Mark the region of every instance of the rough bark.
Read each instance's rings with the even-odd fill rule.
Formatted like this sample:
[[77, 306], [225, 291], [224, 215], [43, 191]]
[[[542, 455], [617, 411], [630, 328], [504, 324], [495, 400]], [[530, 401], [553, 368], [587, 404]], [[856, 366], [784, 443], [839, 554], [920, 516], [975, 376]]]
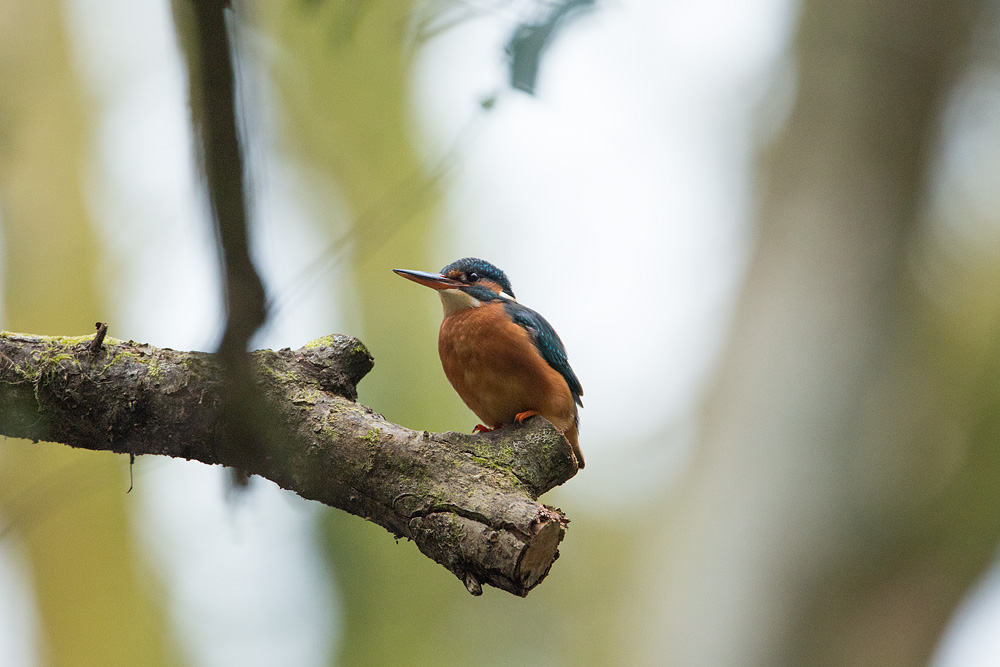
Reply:
[[545, 577], [556, 558], [569, 521], [561, 511], [536, 502], [539, 495], [572, 477], [577, 472], [566, 440], [547, 422], [537, 417], [525, 424], [482, 435], [417, 432], [386, 421], [382, 416], [355, 402], [357, 383], [374, 365], [366, 347], [351, 336], [327, 336], [296, 350], [261, 350], [252, 354], [256, 380], [270, 411], [259, 420], [269, 446], [264, 454], [251, 455], [228, 435], [241, 432], [226, 421], [223, 405], [225, 385], [217, 357], [207, 353], [177, 351], [108, 338], [96, 353], [90, 337], [51, 337], [0, 332], [0, 434], [62, 443], [75, 447], [140, 455], [156, 454], [242, 468], [306, 497], [341, 509], [381, 525], [397, 537], [411, 538], [424, 554], [448, 568], [477, 596], [485, 583], [523, 597]]

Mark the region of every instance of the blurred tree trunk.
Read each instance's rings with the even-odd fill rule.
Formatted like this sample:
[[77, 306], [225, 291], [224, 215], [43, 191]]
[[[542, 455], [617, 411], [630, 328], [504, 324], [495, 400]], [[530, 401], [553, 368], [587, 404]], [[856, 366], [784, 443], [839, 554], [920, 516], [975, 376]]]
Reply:
[[[941, 311], [915, 288], [911, 258], [923, 211], [940, 112], [968, 49], [972, 25], [980, 6], [975, 0], [850, 2], [805, 1], [795, 51], [798, 68], [797, 101], [786, 128], [765, 158], [756, 249], [715, 386], [704, 409], [703, 447], [676, 511], [678, 523], [657, 546], [675, 558], [666, 589], [655, 589], [658, 625], [648, 661], [673, 665], [806, 665], [903, 667], [925, 665], [958, 600], [989, 563], [1000, 535], [1000, 381], [996, 318], [986, 317], [985, 330], [969, 331], [970, 321]], [[994, 271], [990, 283], [952, 285], [963, 290], [983, 290], [994, 303], [999, 288]], [[990, 340], [991, 344], [972, 346], [969, 338]]]
[[[343, 208], [326, 212], [332, 252], [353, 266], [359, 298], [351, 313], [363, 330], [359, 332], [381, 369], [361, 385], [362, 401], [376, 406], [391, 420], [417, 429], [440, 430], [454, 425], [451, 419], [443, 418], [432, 396], [451, 395], [436, 356], [435, 340], [407, 345], [418, 322], [437, 327], [428, 317], [436, 314], [427, 303], [399, 286], [399, 278], [389, 269], [415, 266], [433, 270], [449, 262], [431, 254], [435, 230], [440, 214], [439, 174], [422, 162], [413, 144], [413, 122], [410, 106], [410, 75], [416, 53], [409, 34], [415, 3], [280, 2], [254, 7], [260, 25], [279, 41], [282, 57], [274, 59], [274, 72], [283, 118], [281, 133], [286, 146], [309, 167], [320, 169]], [[442, 389], [440, 393], [428, 389], [428, 382]], [[413, 354], [416, 347], [432, 354]], [[460, 405], [456, 397], [450, 408]]]
[[[4, 3], [0, 11], [0, 125], [0, 196], [4, 257], [4, 328], [56, 333], [91, 333], [104, 308], [98, 290], [99, 252], [84, 210], [82, 167], [88, 147], [87, 107], [68, 48], [61, 2], [43, 1], [28, 3]], [[23, 543], [38, 605], [44, 665], [173, 665], [163, 615], [150, 593], [155, 591], [135, 554], [127, 508], [127, 458], [71, 450], [61, 445], [43, 446], [0, 438], [0, 521], [12, 531], [7, 537]]]
[[[360, 401], [375, 408], [391, 421], [416, 429], [452, 430], [463, 413], [469, 416], [469, 429], [476, 423], [448, 386], [436, 355], [437, 306], [391, 273], [392, 268], [438, 269], [450, 260], [432, 255], [440, 194], [432, 170], [422, 163], [413, 144], [409, 81], [416, 53], [408, 35], [416, 2], [283, 2], [253, 6], [263, 29], [274, 35], [281, 48], [274, 72], [283, 118], [282, 136], [293, 153], [326, 176], [344, 210], [329, 211], [328, 230], [334, 251], [352, 266], [357, 295], [351, 314], [355, 330], [377, 360], [374, 371], [359, 388]], [[415, 609], [440, 610], [446, 601], [468, 594], [421, 561], [426, 560], [407, 544], [391, 550], [387, 536], [351, 516], [327, 513], [327, 540], [345, 613], [338, 666], [399, 663], [403, 654], [408, 665], [441, 665], [441, 652], [422, 639], [445, 622], [433, 613], [415, 613]], [[344, 295], [350, 291], [340, 284], [331, 291]], [[446, 405], [435, 404], [437, 397], [446, 397]], [[426, 340], [415, 334], [427, 331]]]

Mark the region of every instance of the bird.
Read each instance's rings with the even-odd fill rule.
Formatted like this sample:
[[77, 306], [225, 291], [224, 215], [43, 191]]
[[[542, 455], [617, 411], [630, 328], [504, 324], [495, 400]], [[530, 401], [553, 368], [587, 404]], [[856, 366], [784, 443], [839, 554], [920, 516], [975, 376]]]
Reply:
[[584, 389], [569, 363], [564, 344], [549, 322], [537, 312], [517, 302], [510, 281], [502, 270], [483, 259], [468, 256], [448, 264], [438, 273], [393, 268], [395, 274], [438, 291], [443, 307], [443, 317], [439, 331], [438, 348], [445, 375], [462, 400], [485, 423], [476, 425], [474, 432], [492, 431], [504, 425], [523, 422], [531, 416], [540, 415], [553, 424], [569, 442], [578, 468], [583, 470], [585, 463], [578, 439], [579, 411]]

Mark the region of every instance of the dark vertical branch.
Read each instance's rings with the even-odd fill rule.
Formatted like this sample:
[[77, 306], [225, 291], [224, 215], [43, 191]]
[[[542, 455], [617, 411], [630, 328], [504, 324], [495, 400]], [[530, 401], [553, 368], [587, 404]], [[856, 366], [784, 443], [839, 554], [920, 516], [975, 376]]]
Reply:
[[226, 327], [217, 351], [226, 374], [229, 396], [226, 402], [236, 429], [228, 440], [247, 450], [248, 455], [261, 450], [259, 430], [262, 401], [252, 381], [252, 373], [246, 353], [249, 339], [265, 320], [266, 312], [263, 284], [250, 257], [246, 192], [244, 188], [244, 163], [240, 144], [236, 111], [236, 86], [232, 44], [226, 22], [227, 0], [180, 0], [174, 7], [180, 33], [186, 26], [190, 34], [182, 35], [186, 47], [193, 121], [196, 132], [196, 144], [202, 162], [211, 212], [217, 236], [223, 275], [226, 310]]
[[247, 227], [247, 210], [243, 179], [244, 167], [237, 126], [233, 53], [225, 20], [226, 0], [199, 0], [194, 4], [198, 56], [190, 63], [197, 66], [201, 89], [201, 109], [194, 110], [200, 121], [200, 146], [213, 216], [218, 236], [223, 264], [227, 310], [227, 327], [218, 351], [231, 362], [244, 356], [249, 338], [264, 321], [265, 315], [263, 286], [250, 257]]

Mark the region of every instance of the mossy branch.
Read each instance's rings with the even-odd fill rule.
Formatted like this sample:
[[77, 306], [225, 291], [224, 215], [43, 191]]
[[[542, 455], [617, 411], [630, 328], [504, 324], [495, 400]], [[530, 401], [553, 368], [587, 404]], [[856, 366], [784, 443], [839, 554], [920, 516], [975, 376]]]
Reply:
[[49, 337], [0, 332], [0, 434], [135, 455], [155, 454], [241, 468], [271, 480], [286, 489], [377, 523], [397, 537], [411, 538], [424, 554], [448, 568], [476, 595], [485, 583], [523, 597], [548, 574], [569, 522], [561, 511], [538, 503], [537, 496], [572, 477], [577, 472], [567, 441], [542, 418], [482, 435], [417, 432], [389, 422], [356, 401], [356, 384], [374, 365], [366, 347], [354, 338], [337, 335], [324, 337], [297, 350], [262, 350], [251, 354], [257, 382], [271, 413], [260, 418], [269, 446], [264, 454], [250, 456], [229, 435], [240, 432], [225, 421], [223, 373], [214, 355], [179, 351], [105, 338], [103, 347], [95, 352], [90, 337]]

